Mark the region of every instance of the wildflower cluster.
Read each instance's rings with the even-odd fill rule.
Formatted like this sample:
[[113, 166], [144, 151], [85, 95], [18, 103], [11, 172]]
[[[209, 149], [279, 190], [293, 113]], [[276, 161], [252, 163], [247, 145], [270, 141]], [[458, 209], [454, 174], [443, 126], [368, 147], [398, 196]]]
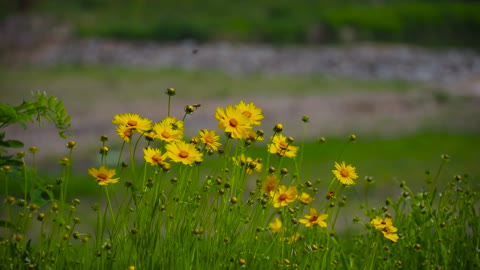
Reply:
[[[57, 269], [83, 268], [94, 269], [232, 269], [236, 268], [261, 269], [299, 268], [306, 269], [374, 269], [415, 268], [421, 265], [428, 268], [470, 269], [480, 265], [477, 249], [480, 226], [477, 209], [480, 195], [472, 188], [467, 176], [456, 175], [443, 191], [437, 191], [437, 176], [428, 175], [425, 190], [417, 194], [402, 181], [401, 194], [397, 200], [387, 198], [380, 209], [368, 204], [369, 188], [374, 182], [372, 177], [366, 176], [366, 183], [360, 183], [356, 167], [342, 160], [342, 154], [327, 165], [329, 169], [319, 172], [319, 178], [312, 178], [302, 163], [305, 151], [303, 145], [287, 134], [289, 130], [281, 123], [277, 123], [268, 134], [261, 129], [264, 112], [254, 104], [244, 102], [217, 109], [210, 114], [218, 121], [218, 129], [188, 130], [186, 118], [200, 108], [199, 104], [185, 106], [183, 118], [170, 115], [170, 101], [177, 91], [167, 88], [168, 110], [164, 119], [151, 120], [132, 113], [115, 115], [112, 120], [121, 143], [117, 145], [104, 136], [100, 137], [100, 165], [86, 170], [96, 194], [82, 201], [88, 211], [81, 217], [78, 207], [82, 202], [67, 188], [72, 180], [73, 151], [78, 147], [74, 140], [67, 143], [68, 156], [58, 159], [63, 173], [52, 182], [48, 177], [43, 184], [34, 169], [29, 170], [24, 156], [31, 155], [34, 161], [41, 149], [34, 147], [16, 154], [16, 158], [0, 164], [0, 175], [5, 184], [1, 210], [5, 217], [0, 222], [3, 234], [0, 240], [0, 269]], [[354, 193], [356, 202], [361, 200], [360, 187], [365, 187], [365, 203], [347, 204], [349, 194]], [[353, 218], [353, 224], [336, 225], [349, 219], [349, 212], [358, 213], [358, 205], [363, 214]], [[11, 193], [11, 184], [21, 182], [22, 193]], [[345, 226], [360, 226], [356, 233], [346, 233]], [[345, 142], [345, 146], [358, 140], [354, 134]], [[321, 137], [317, 146], [324, 147], [327, 139]], [[301, 119], [305, 126], [311, 122], [307, 115]], [[116, 164], [107, 159], [116, 154]], [[449, 158], [442, 156], [442, 166]], [[343, 211], [348, 204], [350, 211]], [[465, 239], [462, 243], [454, 239]]]

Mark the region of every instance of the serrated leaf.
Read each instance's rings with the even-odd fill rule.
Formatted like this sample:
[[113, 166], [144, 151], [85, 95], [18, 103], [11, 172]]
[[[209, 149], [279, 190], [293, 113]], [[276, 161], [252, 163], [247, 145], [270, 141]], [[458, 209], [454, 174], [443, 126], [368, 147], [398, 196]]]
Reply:
[[43, 94], [38, 94], [37, 97], [37, 103], [39, 107], [46, 107], [47, 103], [46, 96]]
[[61, 100], [59, 100], [56, 105], [55, 107], [55, 111], [58, 112], [62, 111], [60, 110], [64, 110], [64, 108], [63, 101]]
[[49, 96], [48, 99], [48, 108], [54, 108], [54, 107], [56, 103], [56, 98], [53, 96]]

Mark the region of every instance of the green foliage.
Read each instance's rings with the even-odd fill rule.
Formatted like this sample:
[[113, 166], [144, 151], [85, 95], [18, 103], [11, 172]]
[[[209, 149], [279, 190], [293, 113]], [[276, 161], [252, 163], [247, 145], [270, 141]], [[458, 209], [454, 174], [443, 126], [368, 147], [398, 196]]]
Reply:
[[[473, 1], [401, 1], [395, 0], [379, 1], [316, 1], [302, 0], [293, 2], [289, 1], [251, 0], [239, 2], [223, 1], [194, 1], [190, 0], [174, 1], [133, 1], [129, 0], [117, 1], [65, 1], [52, 0], [39, 2], [33, 10], [55, 15], [73, 21], [80, 35], [110, 37], [128, 39], [141, 39], [166, 41], [190, 39], [205, 41], [224, 39], [240, 41], [271, 42], [277, 44], [315, 42], [339, 42], [342, 38], [342, 33], [347, 26], [355, 31], [355, 39], [392, 42], [406, 42], [423, 45], [444, 46], [458, 45], [476, 47], [480, 46], [480, 40], [477, 34], [480, 28], [480, 4]], [[322, 34], [319, 40], [310, 40], [309, 33], [321, 28]]]
[[18, 124], [25, 128], [27, 123], [37, 122], [38, 124], [42, 125], [42, 120], [45, 120], [54, 124], [59, 131], [59, 136], [65, 139], [65, 132], [70, 126], [70, 117], [67, 113], [63, 105], [63, 101], [59, 100], [53, 96], [48, 96], [44, 93], [40, 93], [36, 95], [36, 100], [32, 101], [28, 100], [17, 106], [7, 105], [9, 104], [0, 103], [0, 129], [13, 124]]
[[[44, 120], [53, 123], [59, 132], [59, 136], [65, 139], [65, 133], [70, 126], [70, 117], [67, 113], [63, 105], [63, 102], [52, 96], [48, 96], [44, 93], [40, 93], [36, 95], [36, 100], [28, 100], [17, 106], [9, 105], [4, 103], [0, 103], [0, 130], [10, 125], [17, 124], [25, 128], [27, 127], [27, 123], [37, 122], [41, 126]], [[8, 148], [21, 148], [24, 146], [23, 142], [16, 140], [7, 140], [3, 130], [0, 134], [0, 166], [9, 165], [16, 167], [20, 167], [23, 163], [17, 158], [12, 155], [8, 155]]]
[[[202, 159], [214, 162], [220, 167], [211, 166], [208, 162], [199, 161], [186, 165], [174, 161], [169, 150], [174, 143], [145, 137], [140, 127], [149, 132], [149, 120], [136, 115], [127, 114], [114, 117], [118, 130], [129, 139], [124, 141], [113, 170], [108, 159], [111, 140], [102, 135], [100, 167], [90, 169], [91, 183], [101, 183], [91, 195], [98, 201], [73, 199], [77, 195], [71, 185], [72, 153], [76, 144], [69, 141], [70, 157], [61, 159], [62, 175], [43, 188], [31, 188], [30, 178], [41, 181], [23, 160], [25, 173], [20, 176], [25, 180], [23, 196], [12, 196], [7, 187], [16, 173], [3, 166], [0, 171], [5, 193], [0, 205], [4, 218], [0, 223], [3, 229], [0, 241], [0, 268], [79, 269], [225, 269], [277, 269], [281, 268], [322, 269], [338, 268], [343, 269], [473, 269], [480, 265], [479, 241], [480, 220], [478, 209], [480, 202], [479, 186], [474, 175], [458, 173], [448, 177], [449, 182], [441, 181], [444, 170], [455, 159], [443, 154], [437, 170], [411, 180], [422, 183], [422, 187], [414, 190], [403, 180], [399, 189], [379, 203], [370, 199], [384, 194], [374, 188], [384, 179], [361, 175], [359, 179], [352, 174], [356, 169], [350, 166], [348, 173], [337, 168], [337, 175], [332, 176], [333, 162], [320, 162], [314, 147], [287, 137], [281, 143], [269, 138], [272, 131], [255, 133], [255, 138], [232, 139], [228, 134], [221, 137], [221, 151], [209, 150], [197, 137], [188, 153], [181, 151], [173, 157], [184, 158], [195, 152], [202, 154]], [[373, 155], [365, 144], [358, 150], [359, 137], [351, 135], [338, 152], [320, 152], [336, 161], [362, 159]], [[321, 177], [306, 174], [304, 170], [306, 157], [316, 163], [329, 163], [327, 167], [321, 167]], [[253, 149], [260, 133], [268, 144], [279, 144], [272, 148], [263, 147], [264, 158], [258, 159], [260, 148]], [[162, 152], [140, 162], [134, 156], [148, 154], [139, 150], [147, 146]], [[347, 147], [363, 153], [356, 158], [344, 153]], [[378, 219], [392, 221], [388, 225], [377, 227], [371, 220]], [[346, 174], [357, 185], [347, 185], [338, 178]], [[292, 151], [296, 146], [300, 150], [289, 158], [284, 151]], [[289, 133], [282, 127], [274, 131], [274, 135]], [[271, 224], [277, 218], [283, 223], [280, 227]], [[313, 201], [306, 201], [303, 193], [309, 194]], [[127, 126], [134, 126], [126, 133], [121, 129]], [[375, 169], [380, 170], [386, 164], [376, 164]], [[288, 186], [289, 193], [281, 189], [280, 185]], [[321, 139], [321, 148], [330, 142]], [[159, 157], [168, 150], [168, 159]], [[49, 200], [40, 200], [44, 192]], [[320, 219], [326, 222], [325, 226], [316, 222]], [[218, 121], [225, 121], [226, 113]], [[184, 118], [196, 110], [185, 113]]]

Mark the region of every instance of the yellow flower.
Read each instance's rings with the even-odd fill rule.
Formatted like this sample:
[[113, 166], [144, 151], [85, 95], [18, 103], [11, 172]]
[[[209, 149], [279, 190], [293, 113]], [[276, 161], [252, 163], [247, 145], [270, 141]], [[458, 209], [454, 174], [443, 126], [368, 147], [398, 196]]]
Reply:
[[240, 102], [240, 103], [235, 106], [238, 111], [239, 111], [245, 116], [249, 119], [251, 125], [253, 125], [260, 126], [261, 122], [264, 118], [262, 114], [262, 110], [258, 108], [252, 103], [246, 104], [245, 102], [241, 101]]
[[385, 238], [389, 239], [390, 240], [395, 243], [396, 242], [398, 241], [399, 237], [396, 233], [397, 232], [397, 228], [393, 226], [390, 226], [386, 227], [381, 231]]
[[160, 166], [166, 163], [167, 155], [166, 153], [162, 155], [161, 150], [159, 149], [154, 148], [150, 147], [148, 147], [143, 150], [144, 154], [144, 159], [149, 163], [152, 165], [156, 166]]
[[172, 161], [176, 162], [180, 162], [186, 165], [191, 165], [196, 162], [200, 162], [203, 160], [202, 155], [195, 147], [195, 145], [187, 143], [183, 141], [179, 141], [177, 142], [173, 142], [167, 145], [166, 149], [168, 152], [168, 156]]
[[120, 126], [124, 126], [128, 128], [133, 130], [137, 130], [140, 134], [141, 133], [151, 130], [151, 120], [144, 118], [141, 117], [137, 114], [131, 114], [127, 113], [125, 114], [115, 115], [113, 120], [112, 121], [113, 124], [116, 124]]
[[335, 176], [342, 184], [347, 185], [353, 185], [355, 184], [354, 179], [358, 178], [358, 176], [355, 171], [355, 167], [351, 166], [352, 165], [345, 166], [345, 163], [343, 162], [339, 165], [336, 161], [334, 165], [336, 169], [331, 171]]
[[370, 223], [376, 230], [381, 231], [385, 238], [389, 239], [393, 242], [397, 242], [399, 238], [397, 234], [396, 235], [397, 229], [397, 228], [393, 226], [393, 223], [391, 218], [387, 218], [383, 219], [381, 217], [377, 216], [377, 217], [370, 222]]
[[178, 120], [174, 117], [166, 117], [166, 118], [161, 121], [161, 122], [156, 124], [153, 126], [153, 130], [156, 134], [156, 138], [167, 142], [178, 141], [183, 139], [184, 133], [184, 125], [183, 121], [179, 120]]
[[328, 215], [327, 214], [323, 214], [319, 215], [318, 214], [317, 210], [314, 208], [310, 208], [309, 213], [309, 215], [305, 215], [304, 217], [306, 217], [299, 220], [300, 223], [305, 224], [306, 227], [311, 227], [315, 225], [316, 224], [320, 226], [321, 227], [327, 227], [327, 223], [325, 221], [328, 217]]
[[295, 186], [292, 186], [287, 189], [287, 187], [283, 185], [279, 186], [276, 192], [272, 191], [271, 190], [270, 196], [274, 197], [273, 198], [272, 202], [274, 207], [277, 208], [283, 206], [285, 206], [296, 200], [298, 196], [298, 194], [297, 190]]
[[379, 216], [375, 216], [377, 217], [370, 222], [375, 228], [375, 229], [379, 230], [383, 230], [385, 227], [392, 226], [392, 222], [391, 218], [387, 218], [383, 219]]
[[219, 142], [220, 136], [216, 135], [216, 132], [213, 130], [210, 131], [206, 129], [203, 129], [199, 131], [199, 134], [201, 142], [205, 144], [205, 148], [208, 150], [210, 150], [217, 151], [219, 146], [222, 144]]
[[287, 240], [286, 238], [288, 244], [292, 244], [297, 241], [301, 239], [302, 237], [300, 233], [296, 232], [295, 234], [289, 237], [287, 237]]
[[276, 217], [273, 222], [269, 223], [269, 227], [272, 232], [275, 233], [279, 233], [281, 230], [282, 224], [281, 220], [277, 217]]
[[234, 164], [238, 166], [245, 167], [247, 174], [252, 174], [254, 171], [261, 172], [262, 165], [261, 161], [262, 162], [260, 158], [254, 159], [250, 157], [246, 157], [243, 153], [239, 155], [241, 156], [235, 157], [235, 155], [232, 159]]
[[280, 134], [276, 134], [276, 135], [272, 137], [272, 142], [268, 145], [268, 149], [270, 153], [288, 157], [295, 157], [298, 149], [298, 147], [294, 146], [293, 146], [288, 142], [286, 137], [284, 135]]
[[129, 142], [132, 136], [134, 131], [126, 126], [122, 125], [121, 125], [116, 128], [116, 131], [121, 139], [122, 139], [126, 142]]
[[273, 192], [279, 183], [279, 182], [276, 175], [266, 176], [266, 181], [263, 183], [262, 190], [264, 192], [267, 194], [271, 194], [271, 192]]
[[300, 195], [300, 200], [303, 204], [307, 205], [313, 202], [314, 198], [311, 197], [308, 193], [302, 192], [301, 197]]
[[117, 183], [119, 178], [112, 178], [115, 174], [115, 169], [107, 169], [106, 167], [102, 166], [99, 169], [93, 168], [88, 169], [88, 173], [94, 177], [95, 177], [99, 185], [107, 185], [113, 183]]
[[247, 138], [246, 137], [248, 133], [251, 128], [250, 120], [245, 116], [238, 110], [232, 106], [227, 106], [225, 110], [221, 108], [217, 108], [216, 114], [215, 116], [219, 123], [218, 127], [225, 130], [225, 132], [230, 133], [232, 138], [237, 139]]
[[250, 129], [247, 133], [245, 138], [251, 141], [251, 142], [262, 141], [264, 140], [263, 136], [258, 134], [256, 130]]

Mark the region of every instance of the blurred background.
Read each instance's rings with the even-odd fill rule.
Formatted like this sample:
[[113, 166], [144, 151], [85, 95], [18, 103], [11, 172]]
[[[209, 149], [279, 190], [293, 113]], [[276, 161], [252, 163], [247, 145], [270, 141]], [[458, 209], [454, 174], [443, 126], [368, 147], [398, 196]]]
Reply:
[[[178, 91], [173, 100], [173, 116], [182, 117], [185, 104], [202, 104], [186, 121], [188, 136], [192, 136], [201, 128], [215, 129], [217, 125], [214, 115], [216, 108], [244, 101], [253, 102], [264, 111], [265, 119], [263, 127], [269, 136], [274, 123], [284, 122], [286, 134], [307, 142], [307, 165], [317, 169], [327, 177], [334, 162], [351, 132], [359, 137], [357, 145], [349, 147], [341, 158], [358, 165], [360, 176], [370, 175], [386, 186], [405, 180], [421, 183], [425, 170], [437, 170], [441, 154], [450, 154], [453, 161], [445, 174], [448, 179], [454, 174], [479, 174], [480, 148], [480, 2], [444, 0], [348, 0], [326, 1], [246, 0], [242, 1], [144, 0], [84, 0], [72, 1], [50, 0], [0, 1], [0, 93], [2, 103], [19, 104], [37, 91], [44, 91], [63, 100], [67, 110], [72, 116], [71, 138], [78, 143], [77, 158], [81, 174], [86, 174], [85, 168], [96, 163], [100, 135], [107, 134], [117, 142], [112, 121], [114, 114], [136, 113], [156, 121], [163, 119], [167, 111], [166, 88], [173, 87]], [[37, 145], [45, 160], [66, 155], [65, 142], [57, 136], [54, 128], [33, 126], [25, 130], [19, 127], [9, 127], [6, 137], [23, 139], [27, 147]], [[317, 138], [327, 137], [328, 147], [320, 152]], [[311, 118], [305, 133], [301, 118], [304, 114]]]

